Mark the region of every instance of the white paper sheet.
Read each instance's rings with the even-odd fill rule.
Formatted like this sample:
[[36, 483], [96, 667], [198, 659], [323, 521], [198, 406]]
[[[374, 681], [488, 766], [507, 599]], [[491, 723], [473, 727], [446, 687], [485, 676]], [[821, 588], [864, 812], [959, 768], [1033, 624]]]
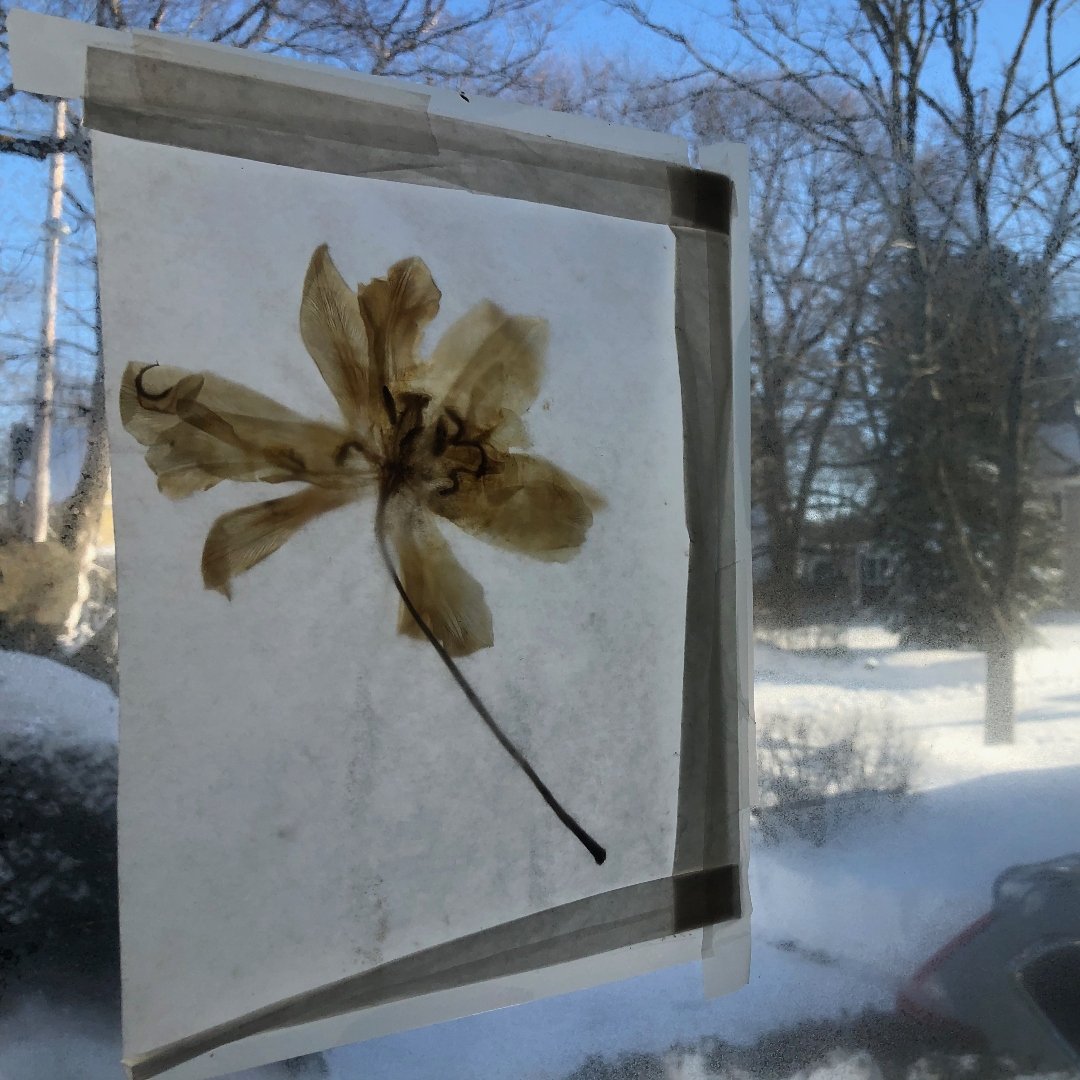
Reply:
[[[667, 228], [437, 188], [311, 173], [96, 134], [94, 145], [122, 616], [121, 892], [126, 1048], [148, 1050], [285, 997], [507, 920], [671, 872], [678, 782], [687, 561], [680, 386], [673, 331], [674, 239]], [[297, 315], [305, 269], [315, 246], [325, 242], [348, 282], [368, 281], [405, 256], [421, 255], [444, 296], [421, 351], [429, 351], [452, 321], [481, 299], [550, 322], [550, 342], [540, 394], [525, 418], [537, 452], [597, 489], [606, 501], [576, 559], [548, 564], [490, 547], [447, 524], [443, 531], [461, 561], [483, 585], [494, 619], [495, 645], [461, 662], [470, 680], [552, 789], [610, 853], [599, 868], [560, 824], [472, 711], [429, 646], [396, 633], [397, 600], [373, 542], [373, 500], [324, 515], [235, 582], [233, 601], [203, 588], [198, 559], [208, 528], [220, 514], [292, 490], [228, 482], [179, 502], [167, 500], [116, 413], [119, 378], [128, 362], [158, 363], [224, 375], [314, 418], [337, 421], [335, 404], [299, 338]]]

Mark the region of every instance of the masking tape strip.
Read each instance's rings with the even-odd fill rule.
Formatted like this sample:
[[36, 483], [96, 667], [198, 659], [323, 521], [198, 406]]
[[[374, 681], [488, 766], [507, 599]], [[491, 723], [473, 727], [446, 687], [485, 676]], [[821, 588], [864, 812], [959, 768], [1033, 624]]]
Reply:
[[731, 555], [728, 470], [729, 460], [727, 420], [731, 409], [730, 320], [730, 294], [727, 286], [729, 251], [727, 235], [673, 226], [676, 243], [676, 338], [682, 386], [685, 453], [685, 499], [690, 552], [687, 598], [682, 748], [680, 762], [679, 812], [673, 869], [676, 875], [734, 862], [737, 856], [739, 711], [730, 693], [731, 679], [723, 644], [734, 639], [735, 620], [724, 602], [735, 569]]
[[[731, 991], [748, 981], [751, 949], [748, 862], [751, 809], [757, 802], [757, 789], [753, 686], [752, 543], [749, 517], [750, 495], [750, 404], [749, 235], [749, 165], [747, 147], [729, 143], [699, 147], [697, 160], [702, 168], [729, 178], [731, 186], [726, 227], [728, 265], [722, 277], [730, 292], [723, 308], [729, 317], [719, 339], [713, 338], [714, 369], [723, 383], [717, 396], [720, 429], [719, 450], [723, 458], [723, 483], [718, 597], [721, 641], [727, 644], [722, 653], [720, 706], [723, 710], [727, 768], [724, 789], [729, 836], [736, 836], [741, 915], [738, 920], [703, 929], [702, 969], [705, 994], [712, 996]], [[719, 821], [719, 807], [707, 808], [708, 820]], [[713, 265], [708, 275], [713, 281], [722, 279]]]
[[632, 943], [664, 937], [734, 917], [739, 867], [729, 866], [699, 874], [651, 881], [563, 905], [406, 956], [368, 971], [256, 1010], [247, 1015], [124, 1061], [132, 1080], [145, 1080], [234, 1041], [276, 1029], [308, 1023], [399, 1000], [512, 975], [609, 951]]
[[726, 178], [666, 161], [471, 122], [421, 109], [421, 95], [402, 95], [402, 104], [388, 104], [204, 69], [149, 56], [92, 47], [87, 50], [86, 125], [121, 136], [294, 167], [453, 188], [649, 222], [724, 229]]

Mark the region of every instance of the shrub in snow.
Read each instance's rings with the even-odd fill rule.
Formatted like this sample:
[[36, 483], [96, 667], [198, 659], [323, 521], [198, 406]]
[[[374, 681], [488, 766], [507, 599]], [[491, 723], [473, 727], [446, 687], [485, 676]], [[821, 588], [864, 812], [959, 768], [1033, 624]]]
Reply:
[[902, 807], [910, 795], [917, 766], [915, 747], [892, 722], [854, 712], [838, 720], [831, 717], [827, 725], [811, 717], [791, 717], [779, 713], [758, 724], [758, 753], [759, 804], [754, 812], [763, 840], [773, 843], [789, 832], [820, 846], [834, 830], [855, 818], [875, 811], [885, 796], [892, 807]]
[[847, 632], [844, 626], [829, 623], [790, 627], [774, 627], [759, 624], [755, 624], [755, 640], [788, 652], [831, 659], [851, 659], [852, 652], [847, 642]]
[[108, 743], [72, 744], [37, 731], [0, 734], [0, 970], [6, 975], [49, 969], [68, 976], [83, 974], [94, 979], [115, 971], [118, 953], [118, 916], [116, 842], [116, 749]]

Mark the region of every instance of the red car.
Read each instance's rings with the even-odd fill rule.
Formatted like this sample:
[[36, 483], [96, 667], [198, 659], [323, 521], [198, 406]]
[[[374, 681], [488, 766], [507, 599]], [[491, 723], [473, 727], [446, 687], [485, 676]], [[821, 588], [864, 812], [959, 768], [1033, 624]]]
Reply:
[[993, 885], [991, 909], [936, 952], [903, 987], [897, 998], [898, 1011], [925, 1024], [956, 1034], [965, 1034], [992, 1053], [1009, 1058], [1021, 1069], [1074, 1072], [1080, 1069], [1080, 856], [1080, 852], [1035, 864], [1012, 867], [1000, 874]]

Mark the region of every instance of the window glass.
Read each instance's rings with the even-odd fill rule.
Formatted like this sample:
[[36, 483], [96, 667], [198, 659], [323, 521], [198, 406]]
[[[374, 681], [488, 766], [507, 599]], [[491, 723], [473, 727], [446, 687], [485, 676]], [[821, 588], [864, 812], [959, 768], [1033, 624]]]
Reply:
[[[558, 13], [519, 1], [298, 5], [109, 0], [76, 13], [104, 27], [154, 29], [455, 87], [677, 132], [698, 146], [731, 139], [751, 148], [749, 305], [751, 508], [759, 794], [751, 831], [752, 966], [749, 986], [725, 998], [704, 999], [700, 964], [344, 1048], [251, 1072], [251, 1077], [391, 1077], [395, 1080], [685, 1080], [1078, 1076], [1080, 1072], [1080, 227], [1080, 7], [1060, 0], [752, 0], [736, 5], [612, 0]], [[0, 762], [0, 1076], [7, 1080], [117, 1080], [121, 1078], [116, 879], [117, 598], [107, 448], [103, 435], [90, 163], [79, 110], [12, 91], [7, 48], [0, 49]]]

